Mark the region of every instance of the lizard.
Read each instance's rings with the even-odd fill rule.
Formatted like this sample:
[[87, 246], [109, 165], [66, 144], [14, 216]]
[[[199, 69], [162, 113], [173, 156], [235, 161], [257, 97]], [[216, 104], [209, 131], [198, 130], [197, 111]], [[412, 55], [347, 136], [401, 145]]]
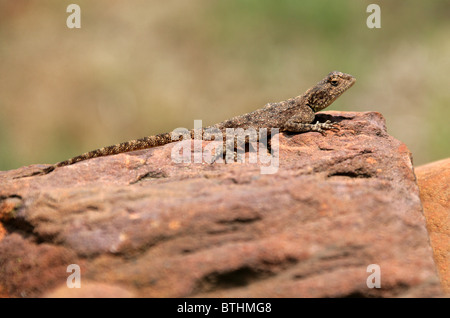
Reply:
[[[326, 108], [332, 103], [355, 83], [356, 78], [351, 75], [337, 71], [333, 71], [303, 94], [280, 102], [266, 104], [264, 107], [249, 113], [237, 116], [214, 125], [205, 128], [219, 129], [223, 134], [227, 128], [240, 128], [245, 129], [252, 128], [257, 130], [260, 128], [277, 128], [282, 132], [300, 133], [314, 131], [322, 133], [325, 130], [334, 129], [338, 129], [337, 125], [329, 120], [323, 123], [317, 122], [313, 124], [315, 117], [315, 113]], [[26, 176], [43, 175], [48, 174], [57, 168], [74, 164], [75, 163], [93, 158], [111, 155], [161, 146], [178, 140], [173, 140], [170, 133], [162, 133], [101, 148], [88, 152], [64, 161], [59, 162], [32, 174]], [[194, 130], [190, 130], [191, 138], [194, 138]]]

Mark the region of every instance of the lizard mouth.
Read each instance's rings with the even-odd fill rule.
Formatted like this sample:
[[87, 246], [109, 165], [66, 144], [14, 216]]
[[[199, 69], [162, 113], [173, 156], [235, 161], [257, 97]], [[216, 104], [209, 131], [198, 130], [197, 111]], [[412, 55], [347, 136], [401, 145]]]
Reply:
[[349, 87], [349, 88], [353, 86], [355, 84], [356, 80], [356, 78], [350, 75], [351, 77], [351, 81]]
[[342, 78], [347, 81], [348, 81], [348, 85], [347, 88], [348, 88], [352, 87], [355, 83], [356, 82], [356, 78], [350, 74], [343, 73], [339, 76]]

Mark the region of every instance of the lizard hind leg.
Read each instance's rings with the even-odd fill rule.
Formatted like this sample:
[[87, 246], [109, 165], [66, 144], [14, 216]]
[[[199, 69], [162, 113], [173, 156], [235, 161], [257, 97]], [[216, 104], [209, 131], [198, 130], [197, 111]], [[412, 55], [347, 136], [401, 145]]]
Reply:
[[249, 145], [248, 141], [244, 141], [242, 144], [237, 142], [236, 138], [230, 142], [224, 139], [221, 147], [216, 148], [216, 152], [212, 155], [211, 159], [208, 163], [212, 164], [214, 163], [218, 163], [243, 162], [244, 160], [245, 153], [250, 145]]

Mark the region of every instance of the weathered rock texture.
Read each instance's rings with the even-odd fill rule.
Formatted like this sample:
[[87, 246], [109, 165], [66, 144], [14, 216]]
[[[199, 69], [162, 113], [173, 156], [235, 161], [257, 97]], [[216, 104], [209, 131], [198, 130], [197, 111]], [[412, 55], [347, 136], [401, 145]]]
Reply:
[[[407, 147], [387, 134], [384, 120], [379, 113], [325, 112], [317, 116], [322, 121], [329, 119], [340, 123], [342, 129], [337, 132], [279, 135], [280, 168], [276, 174], [262, 175], [258, 164], [176, 164], [171, 159], [171, 151], [175, 144], [136, 152], [94, 159], [58, 169], [45, 176], [13, 179], [38, 169], [34, 166], [0, 173], [0, 294], [12, 297], [74, 295], [70, 291], [64, 292], [67, 277], [66, 266], [73, 263], [81, 266], [82, 281], [90, 282], [86, 295], [98, 294], [99, 286], [107, 284], [107, 296], [184, 297], [206, 296], [223, 297], [416, 297], [441, 296], [441, 290], [433, 259], [409, 153]], [[366, 284], [369, 264], [378, 264], [381, 269], [381, 288], [369, 289]]]
[[440, 275], [443, 288], [447, 294], [450, 294], [450, 158], [425, 165], [419, 167], [415, 169], [425, 216], [427, 222], [427, 226], [434, 254], [435, 261]]

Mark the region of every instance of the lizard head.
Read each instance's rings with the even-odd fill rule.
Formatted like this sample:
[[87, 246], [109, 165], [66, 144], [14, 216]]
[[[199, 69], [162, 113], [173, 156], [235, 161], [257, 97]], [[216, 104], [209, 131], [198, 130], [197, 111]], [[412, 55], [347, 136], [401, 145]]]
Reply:
[[310, 106], [313, 111], [316, 112], [326, 108], [332, 103], [355, 83], [356, 79], [352, 75], [336, 71], [330, 73], [313, 87], [309, 89], [306, 93], [307, 105]]

